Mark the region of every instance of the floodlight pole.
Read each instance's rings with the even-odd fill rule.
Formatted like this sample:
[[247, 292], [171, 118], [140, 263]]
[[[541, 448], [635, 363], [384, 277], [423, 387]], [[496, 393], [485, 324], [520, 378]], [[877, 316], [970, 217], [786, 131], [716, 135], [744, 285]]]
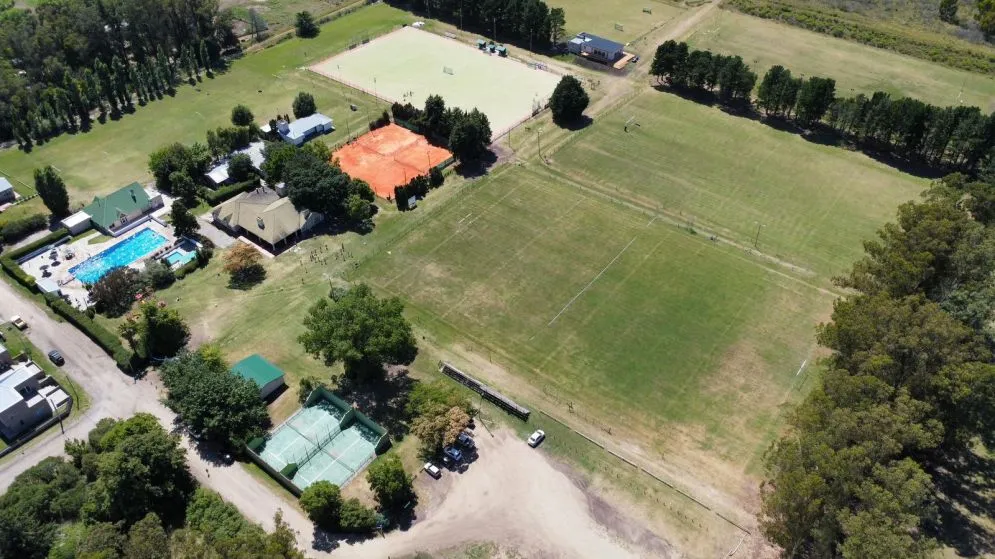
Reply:
[[760, 232], [762, 227], [765, 225], [759, 222], [756, 222], [757, 226], [757, 230], [755, 238], [754, 245], [755, 249], [759, 248], [758, 247], [758, 243]]

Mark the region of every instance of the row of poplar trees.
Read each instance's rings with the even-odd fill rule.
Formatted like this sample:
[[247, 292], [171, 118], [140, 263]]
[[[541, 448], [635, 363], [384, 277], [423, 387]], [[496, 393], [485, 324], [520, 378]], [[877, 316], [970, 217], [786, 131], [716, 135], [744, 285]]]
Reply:
[[490, 36], [495, 39], [514, 42], [531, 50], [544, 49], [560, 41], [564, 36], [565, 14], [562, 8], [551, 8], [541, 0], [491, 0], [477, 1], [455, 0], [391, 0], [391, 3], [399, 4], [430, 17], [452, 22], [463, 28], [475, 29]]
[[893, 98], [886, 92], [876, 92], [869, 96], [861, 94], [846, 98], [837, 97], [835, 79], [820, 77], [796, 77], [781, 65], [771, 67], [761, 80], [754, 100], [750, 96], [757, 79], [739, 58], [713, 54], [708, 51], [691, 51], [686, 43], [668, 41], [658, 47], [651, 71], [653, 75], [666, 79], [671, 86], [683, 89], [711, 91], [718, 85], [720, 101], [750, 101], [767, 116], [792, 121], [806, 130], [821, 122], [867, 149], [892, 153], [915, 164], [973, 172], [990, 159], [995, 147], [995, 114], [984, 114], [978, 107], [960, 106], [938, 107], [913, 98]]
[[23, 145], [67, 131], [87, 130], [93, 117], [119, 114], [168, 93], [182, 79], [192, 79], [218, 65], [224, 49], [237, 45], [230, 12], [219, 11], [217, 0], [41, 0], [32, 10], [9, 7], [0, 0], [0, 141], [16, 140]]

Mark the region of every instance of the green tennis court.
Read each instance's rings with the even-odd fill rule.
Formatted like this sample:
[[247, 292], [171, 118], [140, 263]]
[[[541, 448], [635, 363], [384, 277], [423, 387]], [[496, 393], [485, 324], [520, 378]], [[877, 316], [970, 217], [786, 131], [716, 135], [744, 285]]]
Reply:
[[488, 116], [494, 139], [533, 115], [537, 108], [544, 107], [561, 76], [542, 69], [535, 69], [515, 60], [489, 53], [452, 39], [410, 27], [405, 27], [312, 66], [312, 71], [392, 102], [409, 103], [422, 108], [426, 98], [433, 94], [441, 95], [448, 106], [455, 106], [467, 110], [477, 108]]
[[289, 478], [292, 483], [302, 490], [318, 480], [325, 480], [341, 487], [350, 481], [376, 457], [377, 450], [386, 435], [384, 430], [330, 394], [320, 394], [309, 399], [309, 403], [271, 433], [258, 453], [259, 457], [275, 471], [281, 471], [290, 464], [297, 465], [296, 471]]

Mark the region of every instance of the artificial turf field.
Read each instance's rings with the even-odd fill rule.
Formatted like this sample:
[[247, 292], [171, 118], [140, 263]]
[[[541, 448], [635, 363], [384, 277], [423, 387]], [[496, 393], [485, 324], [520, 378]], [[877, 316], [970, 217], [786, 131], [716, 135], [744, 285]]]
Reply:
[[[311, 69], [318, 74], [374, 94], [392, 102], [409, 103], [421, 108], [432, 94], [442, 95], [448, 106], [455, 106], [467, 111], [477, 108], [487, 115], [495, 139], [546, 104], [560, 78], [557, 74], [542, 70], [531, 69], [520, 61], [482, 52], [478, 49], [464, 43], [412, 27], [405, 27], [315, 64]], [[443, 73], [448, 68], [453, 74]]]
[[838, 96], [847, 96], [881, 90], [896, 96], [909, 96], [940, 106], [975, 105], [985, 113], [995, 109], [995, 81], [988, 75], [949, 68], [923, 60], [728, 10], [720, 9], [700, 24], [688, 40], [691, 47], [731, 55], [739, 55], [762, 77], [769, 67], [780, 64], [796, 75], [830, 77], [836, 80]]

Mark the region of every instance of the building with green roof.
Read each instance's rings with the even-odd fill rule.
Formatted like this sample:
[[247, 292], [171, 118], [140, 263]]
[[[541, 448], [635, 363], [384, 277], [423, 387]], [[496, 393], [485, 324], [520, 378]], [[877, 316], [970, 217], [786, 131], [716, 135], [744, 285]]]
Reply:
[[105, 234], [113, 236], [119, 230], [145, 215], [163, 206], [162, 196], [158, 194], [151, 195], [139, 183], [135, 182], [103, 197], [98, 196], [82, 210], [89, 216], [95, 227]]
[[264, 400], [285, 384], [284, 377], [284, 372], [258, 354], [253, 354], [234, 364], [231, 369], [233, 373], [246, 379], [255, 382], [260, 388], [260, 397]]

